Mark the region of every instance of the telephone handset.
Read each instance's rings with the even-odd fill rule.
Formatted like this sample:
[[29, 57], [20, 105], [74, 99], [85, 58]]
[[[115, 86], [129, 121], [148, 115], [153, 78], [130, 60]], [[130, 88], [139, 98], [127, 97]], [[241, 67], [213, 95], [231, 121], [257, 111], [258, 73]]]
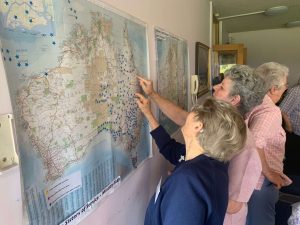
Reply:
[[198, 75], [191, 75], [191, 90], [190, 90], [192, 95], [196, 95], [198, 91], [199, 84]]

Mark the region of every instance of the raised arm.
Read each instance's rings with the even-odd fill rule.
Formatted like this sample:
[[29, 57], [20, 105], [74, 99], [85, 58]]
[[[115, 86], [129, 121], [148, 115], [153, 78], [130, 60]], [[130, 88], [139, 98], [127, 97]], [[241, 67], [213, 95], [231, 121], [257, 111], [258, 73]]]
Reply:
[[188, 113], [188, 112], [184, 110], [169, 100], [161, 96], [156, 92], [154, 91], [153, 86], [153, 82], [150, 80], [148, 80], [138, 76], [137, 78], [138, 78], [140, 85], [145, 93], [147, 95], [154, 101], [162, 112], [170, 119], [180, 126], [183, 126], [186, 120]]
[[181, 162], [184, 158], [186, 153], [185, 149], [185, 145], [175, 141], [174, 139], [171, 139], [170, 135], [160, 126], [158, 122], [155, 118], [151, 111], [150, 105], [150, 101], [142, 95], [138, 93], [135, 93], [136, 97], [137, 97], [136, 101], [138, 105], [142, 112], [148, 120], [151, 128], [151, 134], [157, 145], [161, 154], [168, 160], [173, 164], [176, 165]]
[[136, 103], [137, 101], [138, 106], [149, 122], [149, 124], [151, 128], [151, 130], [155, 130], [158, 126], [159, 128], [159, 124], [158, 122], [151, 111], [150, 104], [149, 100], [147, 99], [142, 95], [138, 93], [135, 94], [137, 98]]

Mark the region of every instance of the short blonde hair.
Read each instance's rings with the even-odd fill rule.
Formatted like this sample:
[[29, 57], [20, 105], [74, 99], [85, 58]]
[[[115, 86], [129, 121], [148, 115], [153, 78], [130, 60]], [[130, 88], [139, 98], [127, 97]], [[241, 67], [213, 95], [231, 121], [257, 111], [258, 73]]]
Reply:
[[246, 137], [246, 126], [242, 116], [235, 107], [229, 103], [210, 97], [206, 99], [202, 105], [197, 106], [192, 109], [192, 112], [195, 113], [195, 120], [203, 122], [203, 130], [199, 131], [198, 139], [200, 144], [204, 150], [205, 154], [219, 161], [226, 162], [228, 161], [237, 154], [241, 151], [245, 143]]

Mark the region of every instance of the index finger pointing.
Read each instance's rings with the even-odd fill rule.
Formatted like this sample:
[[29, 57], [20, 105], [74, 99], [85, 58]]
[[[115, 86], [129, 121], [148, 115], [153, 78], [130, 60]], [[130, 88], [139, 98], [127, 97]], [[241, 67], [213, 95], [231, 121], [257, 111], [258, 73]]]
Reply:
[[147, 80], [142, 77], [137, 75], [137, 78], [141, 81], [146, 82]]
[[145, 98], [142, 94], [138, 93], [135, 93], [135, 96], [140, 99], [144, 99]]

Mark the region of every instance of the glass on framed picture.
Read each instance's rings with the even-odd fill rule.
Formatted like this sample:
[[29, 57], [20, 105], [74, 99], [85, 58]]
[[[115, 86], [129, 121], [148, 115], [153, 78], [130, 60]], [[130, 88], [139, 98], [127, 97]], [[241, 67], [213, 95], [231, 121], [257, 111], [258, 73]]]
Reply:
[[199, 79], [199, 86], [197, 94], [197, 97], [199, 97], [203, 95], [209, 91], [209, 76], [208, 69], [209, 51], [209, 47], [204, 44], [200, 43], [201, 42], [196, 42], [195, 57], [196, 62], [195, 65], [195, 74], [197, 74]]

